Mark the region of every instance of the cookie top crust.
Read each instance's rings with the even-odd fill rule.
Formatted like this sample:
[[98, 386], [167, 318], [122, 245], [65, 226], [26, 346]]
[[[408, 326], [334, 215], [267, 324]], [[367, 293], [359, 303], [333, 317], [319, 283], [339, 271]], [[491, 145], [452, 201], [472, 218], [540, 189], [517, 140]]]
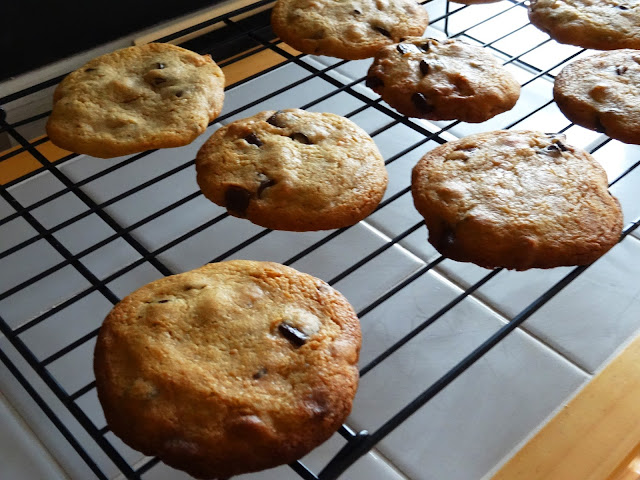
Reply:
[[405, 37], [422, 35], [428, 26], [428, 15], [425, 9], [414, 0], [363, 0], [353, 1], [331, 0], [278, 0], [274, 6], [271, 21], [274, 32], [284, 41], [301, 52], [318, 55], [324, 55], [347, 59], [360, 59], [372, 57], [378, 49], [385, 45], [396, 43]]
[[636, 0], [531, 0], [529, 6], [529, 18], [532, 24], [546, 32], [554, 39], [559, 42], [593, 49], [608, 50], [626, 48], [640, 49], [640, 3]]
[[390, 105], [404, 115], [433, 120], [459, 120], [475, 123], [482, 122], [512, 108], [519, 98], [520, 86], [513, 76], [502, 66], [498, 60], [484, 49], [458, 40], [439, 40], [428, 38], [409, 38], [400, 43], [384, 47], [378, 51], [368, 72], [366, 84], [380, 95]]
[[427, 153], [414, 168], [412, 174], [412, 192], [416, 208], [423, 216], [429, 232], [429, 242], [444, 256], [458, 261], [471, 262], [487, 268], [501, 267], [520, 270], [592, 263], [618, 242], [622, 229], [622, 214], [618, 201], [608, 192], [606, 173], [593, 157], [584, 151], [566, 144], [564, 136], [530, 131], [497, 131], [473, 135], [443, 145]]
[[350, 411], [358, 380], [357, 364], [361, 339], [359, 322], [351, 306], [341, 294], [319, 279], [276, 263], [238, 260], [206, 265], [193, 271], [157, 280], [132, 293], [115, 306], [105, 320], [97, 339], [94, 364], [98, 394], [110, 429], [130, 446], [148, 455], [157, 455], [167, 464], [186, 471], [197, 478], [219, 478], [267, 468], [294, 461], [331, 436], [343, 422]]
[[356, 223], [371, 213], [382, 199], [387, 183], [387, 174], [383, 159], [371, 137], [362, 129], [346, 118], [329, 113], [318, 113], [295, 109], [277, 111], [266, 111], [245, 119], [239, 120], [217, 130], [201, 148], [196, 157], [197, 182], [205, 196], [218, 205], [226, 207], [230, 214], [268, 228], [295, 231], [321, 230], [345, 227]]
[[622, 49], [613, 51], [599, 52], [591, 56], [577, 60], [565, 66], [555, 80], [553, 94], [557, 105], [569, 120], [586, 128], [602, 132], [613, 138], [632, 144], [640, 144], [640, 81], [640, 51], [631, 49]]
[[63, 79], [54, 92], [53, 109], [47, 124], [47, 133], [54, 144], [67, 150], [103, 158], [109, 158], [159, 148], [176, 147], [189, 144], [206, 129], [209, 123], [220, 114], [224, 97], [224, 74], [208, 54], [204, 56], [174, 45], [153, 43], [126, 48], [95, 58]]

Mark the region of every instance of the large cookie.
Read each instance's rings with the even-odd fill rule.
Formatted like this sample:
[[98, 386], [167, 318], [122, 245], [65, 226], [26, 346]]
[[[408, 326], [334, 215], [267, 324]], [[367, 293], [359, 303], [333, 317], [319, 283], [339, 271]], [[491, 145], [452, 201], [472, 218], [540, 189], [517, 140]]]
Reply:
[[107, 158], [159, 148], [178, 147], [189, 143], [206, 130], [208, 123], [218, 116], [222, 107], [224, 95], [224, 74], [211, 58], [170, 44], [151, 44], [122, 49], [96, 58], [70, 74], [59, 84], [54, 94], [53, 110], [47, 124], [47, 133], [53, 143], [62, 148], [78, 153]]
[[387, 46], [379, 50], [368, 72], [366, 84], [380, 95], [390, 105], [404, 115], [434, 120], [448, 120], [457, 119], [467, 122], [482, 122], [513, 107], [519, 98], [520, 86], [511, 74], [485, 49], [456, 40], [442, 40], [419, 38], [409, 38], [396, 45]]
[[258, 225], [279, 230], [302, 231], [333, 229], [353, 225], [370, 214], [382, 199], [387, 183], [387, 174], [382, 157], [370, 136], [347, 118], [328, 113], [315, 113], [297, 109], [266, 111], [249, 118], [236, 121], [216, 131], [200, 150], [196, 159], [197, 181], [204, 195], [215, 203], [226, 208], [234, 216], [245, 218]]
[[626, 48], [640, 49], [640, 2], [631, 0], [531, 0], [529, 6], [529, 16], [531, 23], [547, 33], [558, 42], [595, 49], [606, 50]]
[[601, 52], [589, 57], [578, 60], [566, 66], [556, 78], [553, 93], [557, 105], [569, 120], [584, 127], [605, 133], [609, 136], [627, 143], [640, 144], [640, 81], [640, 52], [631, 48], [613, 51]]
[[358, 381], [357, 365], [361, 338], [359, 322], [352, 308], [343, 296], [321, 280], [279, 264], [239, 260], [207, 265], [195, 270], [155, 281], [132, 293], [115, 306], [102, 325], [96, 344], [94, 364], [98, 395], [110, 429], [126, 443], [147, 455], [156, 455], [166, 463], [199, 478], [221, 478], [271, 467], [296, 460], [327, 439], [338, 429], [350, 412]]
[[590, 154], [564, 143], [564, 136], [530, 131], [496, 131], [473, 135], [442, 145], [427, 153], [412, 170], [412, 190], [415, 206], [423, 216], [429, 232], [429, 242], [444, 256], [458, 261], [471, 262], [487, 268], [501, 267], [520, 270], [592, 263], [616, 244], [621, 234], [623, 221], [619, 202], [607, 191], [607, 174]]
[[362, 0], [356, 1], [316, 0], [278, 0], [274, 7], [271, 19], [273, 30], [281, 39], [301, 52], [318, 55], [324, 55], [347, 59], [359, 59], [372, 57], [378, 49], [385, 45], [396, 43], [405, 37], [422, 35], [428, 26], [428, 16], [426, 10], [414, 0]]

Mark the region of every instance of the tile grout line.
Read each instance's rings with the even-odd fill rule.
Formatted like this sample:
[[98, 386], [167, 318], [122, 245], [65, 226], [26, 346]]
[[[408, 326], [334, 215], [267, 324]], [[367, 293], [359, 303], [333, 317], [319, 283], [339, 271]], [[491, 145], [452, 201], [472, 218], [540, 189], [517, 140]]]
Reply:
[[[553, 352], [583, 373], [591, 378], [595, 375], [562, 352], [558, 350], [522, 326], [518, 326], [517, 329], [535, 341]], [[474, 294], [470, 294], [468, 298], [472, 298], [486, 308], [500, 319], [504, 323], [511, 321], [507, 315], [478, 297]], [[412, 258], [417, 259], [425, 265], [429, 264], [429, 260], [425, 259], [423, 255], [413, 251], [408, 245], [404, 245], [404, 239], [393, 246], [399, 248], [402, 253], [410, 255]], [[432, 272], [445, 282], [449, 283], [461, 291], [465, 291], [466, 288], [453, 279], [448, 277], [436, 267], [430, 271]], [[380, 235], [386, 238], [389, 236], [373, 225], [364, 220], [363, 223]], [[640, 242], [639, 238], [635, 240]]]

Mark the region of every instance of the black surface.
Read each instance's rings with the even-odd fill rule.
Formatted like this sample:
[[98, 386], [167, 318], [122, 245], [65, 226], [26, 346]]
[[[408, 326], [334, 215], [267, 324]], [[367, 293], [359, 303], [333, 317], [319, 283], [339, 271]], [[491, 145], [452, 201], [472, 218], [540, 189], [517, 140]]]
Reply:
[[186, 0], [167, 2], [144, 0], [70, 1], [0, 0], [0, 59], [0, 81], [42, 66], [157, 24], [219, 3], [223, 0]]

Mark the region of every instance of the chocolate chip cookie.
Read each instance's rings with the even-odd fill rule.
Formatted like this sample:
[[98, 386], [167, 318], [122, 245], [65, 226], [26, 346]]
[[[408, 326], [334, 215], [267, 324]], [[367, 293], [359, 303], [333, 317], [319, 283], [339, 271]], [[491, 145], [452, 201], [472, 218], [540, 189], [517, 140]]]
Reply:
[[554, 39], [559, 42], [593, 49], [606, 50], [629, 48], [640, 49], [640, 2], [632, 0], [531, 0], [529, 6], [529, 17], [532, 24], [546, 32]]
[[398, 42], [402, 37], [422, 35], [428, 26], [428, 16], [426, 10], [414, 0], [367, 0], [349, 1], [323, 0], [277, 0], [273, 10], [271, 21], [274, 32], [284, 41], [301, 52], [318, 55], [324, 55], [347, 59], [360, 59], [372, 57], [381, 46]]
[[483, 48], [470, 45], [458, 40], [441, 40], [421, 38], [408, 38], [400, 43], [384, 47], [378, 51], [366, 79], [366, 84], [382, 97], [385, 101], [399, 112], [407, 116], [435, 120], [459, 120], [475, 123], [482, 122], [512, 108], [519, 98], [520, 86], [511, 74], [503, 68], [499, 61]]
[[53, 109], [47, 124], [47, 133], [54, 144], [67, 150], [103, 158], [107, 158], [159, 148], [176, 147], [188, 144], [203, 132], [211, 121], [220, 114], [224, 96], [224, 74], [208, 54], [204, 56], [170, 44], [156, 44], [152, 43], [123, 49], [95, 58], [66, 77], [55, 90]]
[[96, 344], [94, 363], [98, 396], [110, 429], [127, 444], [147, 455], [156, 455], [167, 464], [200, 478], [220, 478], [273, 467], [296, 460], [327, 439], [338, 429], [350, 412], [358, 381], [357, 364], [361, 339], [359, 322], [353, 309], [341, 294], [319, 279], [275, 263], [237, 260], [208, 265], [189, 272], [157, 280], [132, 293], [115, 306], [102, 324]]
[[619, 202], [607, 191], [607, 174], [593, 157], [586, 152], [566, 144], [564, 136], [530, 131], [496, 131], [473, 135], [442, 145], [427, 153], [414, 168], [412, 174], [412, 192], [416, 208], [423, 216], [429, 232], [429, 242], [443, 255], [454, 260], [473, 263], [487, 268], [502, 267], [519, 270], [590, 264], [616, 244], [621, 234], [623, 221]]
[[375, 144], [369, 135], [348, 119], [329, 113], [315, 113], [297, 109], [266, 111], [249, 118], [236, 121], [216, 131], [198, 152], [196, 160], [197, 181], [204, 195], [213, 202], [226, 208], [231, 215], [247, 219], [258, 225], [279, 230], [302, 231], [333, 229], [353, 225], [370, 214], [382, 199], [387, 183], [387, 172], [382, 158]]
[[587, 128], [605, 133], [609, 136], [627, 143], [640, 144], [640, 105], [637, 100], [640, 96], [640, 51], [631, 49], [621, 49], [612, 51], [600, 52], [592, 56], [580, 59], [566, 66], [556, 78], [553, 91], [555, 102], [568, 119], [577, 124]]

